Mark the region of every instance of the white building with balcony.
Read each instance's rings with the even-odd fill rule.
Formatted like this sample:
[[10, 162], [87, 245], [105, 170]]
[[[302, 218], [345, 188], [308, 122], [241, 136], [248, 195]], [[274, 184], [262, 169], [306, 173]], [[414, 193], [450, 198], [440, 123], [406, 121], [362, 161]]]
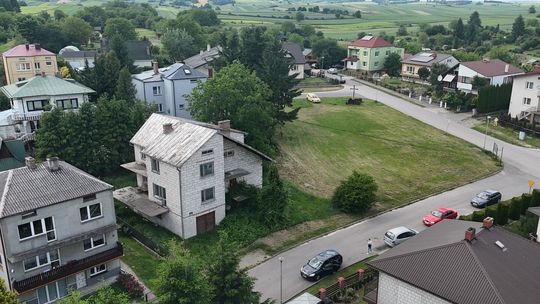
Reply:
[[11, 110], [4, 111], [7, 115], [0, 115], [3, 119], [0, 123], [0, 133], [4, 137], [19, 138], [23, 136], [29, 136], [38, 128], [39, 120], [44, 110], [54, 107], [59, 107], [65, 110], [77, 110], [83, 103], [88, 101], [88, 95], [95, 93], [95, 91], [78, 83], [71, 79], [64, 79], [53, 76], [36, 76], [27, 80], [17, 82], [13, 84], [0, 87], [0, 91], [9, 98], [11, 106]]
[[521, 119], [527, 119], [533, 121], [540, 122], [540, 71], [521, 75], [513, 77], [513, 80], [511, 98], [508, 113], [511, 117]]
[[245, 133], [231, 128], [229, 121], [223, 121], [217, 126], [160, 114], [152, 114], [131, 140], [134, 147], [135, 161], [121, 166], [137, 174], [137, 188], [129, 187], [117, 190], [114, 194], [115, 198], [154, 223], [164, 227], [184, 239], [198, 235], [212, 229], [224, 219], [226, 210], [225, 195], [228, 188], [241, 181], [258, 187], [262, 186], [263, 173], [262, 165], [264, 161], [272, 161], [269, 157], [244, 143]]
[[475, 77], [487, 79], [488, 83], [493, 86], [501, 85], [510, 81], [512, 76], [520, 75], [524, 73], [522, 70], [498, 59], [484, 59], [482, 60], [463, 62], [459, 64], [458, 72], [457, 89], [467, 93], [478, 94], [478, 88], [473, 86], [473, 81]]

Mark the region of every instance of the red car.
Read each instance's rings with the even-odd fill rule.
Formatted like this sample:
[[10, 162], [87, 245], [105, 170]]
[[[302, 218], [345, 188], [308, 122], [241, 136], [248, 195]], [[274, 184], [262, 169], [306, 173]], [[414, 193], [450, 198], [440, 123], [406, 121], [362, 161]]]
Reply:
[[431, 213], [423, 217], [423, 223], [427, 226], [431, 226], [443, 220], [444, 219], [456, 219], [458, 215], [457, 211], [452, 209], [446, 208], [438, 208], [438, 209], [431, 211]]

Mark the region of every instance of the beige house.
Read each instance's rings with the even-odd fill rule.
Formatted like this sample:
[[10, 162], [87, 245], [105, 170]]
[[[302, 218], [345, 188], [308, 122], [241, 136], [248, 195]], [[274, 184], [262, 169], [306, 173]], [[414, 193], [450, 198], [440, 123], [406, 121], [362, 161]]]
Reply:
[[447, 71], [451, 70], [458, 66], [459, 62], [456, 58], [451, 55], [434, 52], [421, 52], [402, 61], [402, 69], [401, 73], [403, 80], [407, 81], [411, 81], [420, 80], [420, 76], [418, 75], [418, 71], [423, 67], [424, 67], [431, 71], [431, 67], [436, 63], [445, 65], [448, 68]]
[[26, 44], [22, 45], [18, 45], [2, 54], [3, 63], [6, 77], [7, 85], [20, 81], [26, 80], [38, 75], [49, 75], [54, 76], [58, 71], [56, 54], [53, 53], [45, 49], [41, 48], [40, 44]]

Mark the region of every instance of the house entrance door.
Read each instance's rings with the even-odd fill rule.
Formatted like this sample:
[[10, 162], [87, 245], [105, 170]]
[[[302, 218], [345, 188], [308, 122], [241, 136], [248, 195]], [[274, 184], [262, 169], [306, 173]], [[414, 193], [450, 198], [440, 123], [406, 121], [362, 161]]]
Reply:
[[213, 211], [206, 214], [196, 217], [197, 235], [198, 235], [210, 230], [212, 230], [215, 226], [215, 211]]

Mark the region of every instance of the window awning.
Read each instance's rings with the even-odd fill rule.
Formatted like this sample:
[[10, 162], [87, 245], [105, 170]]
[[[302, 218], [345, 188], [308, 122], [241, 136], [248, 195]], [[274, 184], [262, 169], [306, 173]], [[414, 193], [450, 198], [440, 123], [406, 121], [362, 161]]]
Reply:
[[443, 79], [443, 82], [451, 82], [455, 79], [456, 75], [451, 74], [447, 74]]
[[123, 164], [120, 166], [130, 171], [143, 176], [147, 177], [147, 173], [146, 166], [142, 164], [139, 164], [135, 162], [131, 162], [129, 163]]
[[225, 172], [225, 180], [228, 180], [245, 176], [250, 174], [251, 173], [243, 169], [237, 168], [239, 169], [235, 169]]

